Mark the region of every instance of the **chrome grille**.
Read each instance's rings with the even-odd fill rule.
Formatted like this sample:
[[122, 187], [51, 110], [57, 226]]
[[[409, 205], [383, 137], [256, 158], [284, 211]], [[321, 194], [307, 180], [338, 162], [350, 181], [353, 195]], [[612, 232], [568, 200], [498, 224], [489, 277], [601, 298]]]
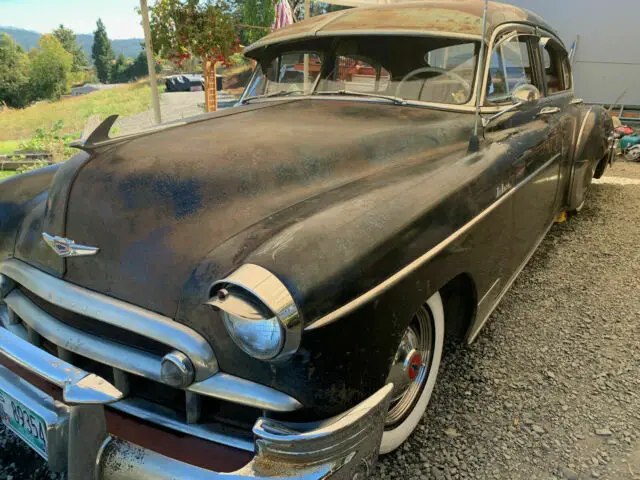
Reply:
[[[264, 410], [281, 412], [292, 411], [302, 407], [296, 400], [271, 388], [220, 372], [211, 347], [198, 333], [172, 320], [62, 281], [14, 259], [0, 263], [0, 322], [5, 329], [73, 365], [103, 377], [123, 393], [125, 398], [108, 407], [184, 433], [245, 449], [254, 450], [250, 428]], [[184, 352], [197, 368], [195, 381], [183, 389], [170, 387], [162, 382], [160, 365], [164, 354], [173, 351]], [[124, 341], [117, 341], [119, 337], [108, 330], [126, 329], [131, 335], [120, 335]], [[144, 337], [143, 349], [130, 340]], [[228, 422], [222, 414], [230, 409], [235, 409]], [[87, 322], [95, 322], [95, 328], [80, 328]], [[160, 331], [152, 330], [157, 323]]]

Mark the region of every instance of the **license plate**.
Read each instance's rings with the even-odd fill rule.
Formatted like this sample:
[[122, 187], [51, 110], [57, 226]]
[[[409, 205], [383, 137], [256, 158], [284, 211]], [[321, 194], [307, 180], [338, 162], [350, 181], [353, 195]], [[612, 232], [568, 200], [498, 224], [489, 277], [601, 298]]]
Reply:
[[10, 429], [21, 438], [38, 453], [47, 460], [47, 448], [46, 423], [41, 417], [0, 389], [0, 416], [2, 423]]

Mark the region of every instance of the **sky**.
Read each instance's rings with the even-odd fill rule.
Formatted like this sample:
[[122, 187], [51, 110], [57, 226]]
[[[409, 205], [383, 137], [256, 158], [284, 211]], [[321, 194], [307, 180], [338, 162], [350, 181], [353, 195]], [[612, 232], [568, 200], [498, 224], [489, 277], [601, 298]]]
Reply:
[[135, 38], [142, 38], [143, 34], [140, 17], [134, 9], [140, 5], [139, 0], [0, 0], [0, 26], [9, 26], [32, 30], [42, 33], [50, 32], [61, 23], [70, 28], [77, 34], [84, 33], [92, 33], [96, 27], [96, 20], [101, 17], [106, 27], [108, 36], [112, 39]]

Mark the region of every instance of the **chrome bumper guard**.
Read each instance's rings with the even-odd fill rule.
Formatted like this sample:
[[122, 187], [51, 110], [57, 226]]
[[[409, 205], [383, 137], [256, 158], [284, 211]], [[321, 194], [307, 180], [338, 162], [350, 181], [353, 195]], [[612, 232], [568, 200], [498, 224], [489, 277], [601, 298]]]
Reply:
[[97, 376], [83, 371], [49, 354], [10, 332], [0, 328], [0, 353], [27, 370], [62, 388], [65, 403], [57, 402], [4, 367], [0, 367], [0, 388], [30, 407], [52, 425], [48, 456], [50, 467], [55, 470], [67, 472], [68, 480], [103, 479], [166, 479], [187, 478], [195, 480], [284, 479], [320, 480], [329, 478], [339, 480], [363, 480], [370, 474], [377, 457], [392, 387], [391, 383], [360, 404], [343, 414], [325, 421], [305, 424], [287, 424], [264, 418], [259, 419], [253, 427], [256, 455], [250, 463], [236, 472], [222, 473], [207, 470], [172, 459], [124, 440], [108, 436], [103, 405], [118, 401], [122, 395], [114, 386]]

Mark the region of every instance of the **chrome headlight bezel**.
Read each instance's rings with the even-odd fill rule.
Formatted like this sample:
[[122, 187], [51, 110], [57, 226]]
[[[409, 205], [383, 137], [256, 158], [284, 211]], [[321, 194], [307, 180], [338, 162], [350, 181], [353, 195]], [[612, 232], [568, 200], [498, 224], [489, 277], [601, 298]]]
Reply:
[[[207, 303], [216, 309], [221, 311], [226, 328], [235, 344], [250, 356], [263, 360], [276, 360], [295, 353], [300, 346], [302, 334], [302, 321], [297, 307], [288, 289], [275, 275], [263, 267], [252, 264], [244, 264], [226, 278], [215, 282], [211, 290], [213, 296]], [[246, 342], [234, 328], [234, 321], [238, 324], [242, 323], [250, 328], [250, 322], [256, 322], [256, 329], [260, 328], [260, 323], [278, 326], [280, 335], [276, 348], [272, 348], [269, 352], [260, 351]]]

